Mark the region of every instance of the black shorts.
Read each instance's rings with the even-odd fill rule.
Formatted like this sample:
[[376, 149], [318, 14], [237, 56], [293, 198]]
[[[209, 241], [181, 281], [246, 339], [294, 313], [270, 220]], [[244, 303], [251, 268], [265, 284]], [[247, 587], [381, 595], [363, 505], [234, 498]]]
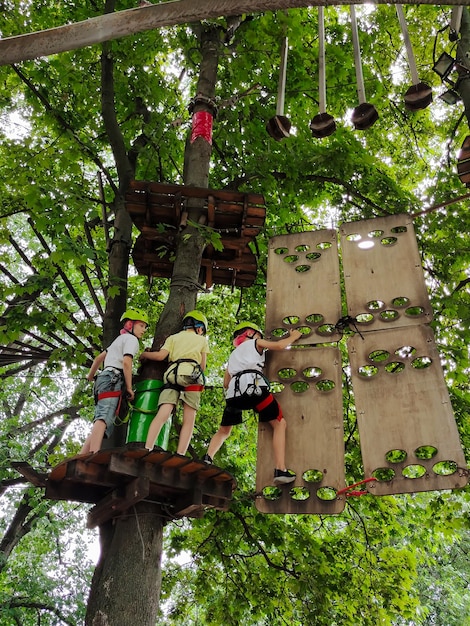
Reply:
[[268, 422], [274, 420], [281, 420], [283, 416], [281, 408], [279, 404], [270, 391], [266, 389], [259, 395], [243, 395], [227, 399], [221, 422], [221, 426], [230, 426], [237, 425], [243, 422], [243, 410], [247, 410], [251, 409], [258, 413], [260, 422]]

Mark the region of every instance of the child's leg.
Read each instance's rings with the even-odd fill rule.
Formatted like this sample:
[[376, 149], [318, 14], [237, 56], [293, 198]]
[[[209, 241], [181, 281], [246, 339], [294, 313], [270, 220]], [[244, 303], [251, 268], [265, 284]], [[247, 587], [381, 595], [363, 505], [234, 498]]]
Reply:
[[217, 432], [213, 436], [210, 442], [209, 447], [207, 451], [207, 455], [212, 459], [213, 459], [215, 455], [228, 437], [230, 436], [232, 430], [232, 426], [220, 426]]
[[87, 438], [81, 450], [80, 454], [83, 454], [91, 452], [97, 452], [101, 447], [102, 442], [106, 428], [106, 424], [103, 420], [99, 419], [94, 422], [91, 433]]
[[152, 450], [156, 440], [164, 423], [168, 420], [173, 410], [174, 406], [173, 404], [162, 404], [159, 408], [157, 413], [150, 425], [145, 445], [146, 449]]
[[272, 445], [276, 469], [286, 470], [285, 457], [286, 426], [287, 426], [285, 419], [282, 416], [281, 420], [276, 419], [269, 421], [269, 423], [273, 429]]
[[213, 436], [211, 440], [207, 451], [207, 455], [212, 460], [214, 456], [218, 451], [225, 441], [230, 436], [233, 426], [240, 424], [243, 422], [242, 410], [238, 405], [235, 399], [231, 398], [226, 400], [224, 411], [222, 416], [221, 425], [218, 430]]
[[184, 402], [183, 403], [183, 420], [178, 443], [177, 453], [183, 455], [185, 454], [188, 448], [193, 432], [196, 414], [196, 410]]

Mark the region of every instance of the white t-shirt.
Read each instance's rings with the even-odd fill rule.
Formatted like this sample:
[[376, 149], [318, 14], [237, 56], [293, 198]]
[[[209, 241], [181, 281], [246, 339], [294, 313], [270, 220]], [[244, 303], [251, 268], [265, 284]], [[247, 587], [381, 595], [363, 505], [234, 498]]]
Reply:
[[125, 355], [129, 355], [133, 359], [139, 349], [139, 341], [132, 333], [126, 333], [119, 335], [111, 344], [108, 348], [104, 363], [104, 367], [114, 367], [121, 370], [123, 369], [123, 359]]
[[[252, 373], [247, 373], [235, 378], [235, 375], [245, 370], [254, 370], [258, 371], [262, 374], [265, 361], [265, 351], [261, 355], [256, 348], [256, 341], [252, 339], [248, 339], [238, 346], [231, 354], [228, 361], [227, 369], [231, 377], [228, 388], [226, 392], [226, 398], [231, 398], [235, 396], [235, 388], [237, 378], [238, 380], [238, 394], [243, 394], [249, 386], [253, 385], [256, 374]], [[267, 386], [264, 378], [259, 377], [257, 382], [260, 386], [265, 387]]]

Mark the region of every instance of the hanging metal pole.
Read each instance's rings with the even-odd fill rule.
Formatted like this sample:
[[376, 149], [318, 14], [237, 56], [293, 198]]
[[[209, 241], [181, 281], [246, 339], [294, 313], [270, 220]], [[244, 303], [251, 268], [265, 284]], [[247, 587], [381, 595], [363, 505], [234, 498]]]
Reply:
[[403, 6], [397, 3], [396, 10], [405, 45], [408, 63], [412, 80], [412, 85], [407, 91], [404, 96], [404, 100], [406, 108], [413, 111], [426, 108], [432, 101], [432, 90], [430, 86], [420, 81], [417, 70], [416, 63], [407, 25], [405, 18]]
[[412, 79], [412, 83], [415, 85], [420, 82], [418, 76], [414, 54], [411, 43], [402, 5], [396, 5], [396, 10], [404, 40], [407, 55], [408, 63]]
[[354, 57], [359, 105], [353, 111], [351, 119], [356, 130], [365, 130], [371, 127], [377, 120], [379, 116], [375, 108], [372, 104], [366, 102], [361, 56], [355, 7], [351, 4], [350, 9], [352, 33], [354, 52]]
[[281, 51], [280, 71], [276, 107], [276, 115], [269, 120], [266, 126], [267, 131], [277, 142], [289, 136], [289, 132], [291, 127], [291, 122], [284, 114], [285, 97], [286, 77], [287, 60], [288, 52], [288, 37], [286, 36], [282, 40]]
[[326, 77], [325, 54], [325, 39], [324, 16], [324, 7], [320, 6], [318, 9], [319, 21], [319, 95], [319, 105], [320, 113], [326, 112]]
[[277, 97], [276, 115], [284, 116], [285, 98], [286, 76], [287, 63], [288, 47], [288, 38], [287, 36], [282, 40], [281, 53], [280, 72]]
[[357, 22], [355, 8], [352, 4], [350, 8], [352, 35], [354, 54], [355, 69], [356, 73], [357, 91], [359, 103], [362, 104], [366, 102], [364, 84], [362, 68], [361, 55], [359, 41]]
[[326, 112], [326, 74], [325, 51], [325, 36], [324, 13], [324, 7], [319, 5], [318, 12], [319, 53], [318, 63], [319, 69], [319, 113], [311, 121], [309, 127], [314, 137], [321, 138], [331, 135], [336, 129], [336, 124], [333, 117]]

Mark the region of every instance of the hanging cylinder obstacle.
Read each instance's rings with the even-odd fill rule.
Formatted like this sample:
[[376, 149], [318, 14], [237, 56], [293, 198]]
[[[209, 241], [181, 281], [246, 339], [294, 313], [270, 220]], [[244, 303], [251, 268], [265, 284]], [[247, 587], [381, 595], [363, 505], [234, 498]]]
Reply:
[[470, 135], [465, 138], [458, 155], [457, 165], [457, 169], [458, 175], [460, 180], [465, 186], [470, 187]]
[[402, 5], [396, 5], [396, 10], [406, 49], [408, 63], [412, 79], [412, 85], [407, 91], [404, 96], [405, 107], [412, 111], [424, 109], [432, 103], [432, 90], [430, 86], [420, 80], [418, 76], [415, 59], [407, 26]]
[[354, 108], [351, 119], [356, 130], [365, 130], [371, 127], [377, 120], [379, 116], [377, 111], [374, 106], [366, 101], [360, 49], [356, 14], [354, 5], [350, 5], [350, 9], [352, 33], [357, 86], [359, 105]]
[[325, 48], [324, 10], [324, 7], [319, 5], [318, 10], [319, 38], [319, 104], [320, 112], [312, 118], [309, 126], [313, 136], [317, 138], [322, 138], [331, 135], [336, 129], [336, 124], [334, 118], [326, 112], [326, 85]]
[[454, 6], [452, 9], [451, 18], [449, 26], [449, 39], [452, 43], [458, 40], [460, 31], [463, 12], [463, 6]]
[[[159, 396], [164, 384], [162, 380], [148, 379], [137, 382], [135, 392], [135, 398], [130, 410], [128, 431], [126, 443], [135, 442], [145, 442], [150, 425], [157, 412]], [[155, 443], [166, 451], [168, 447], [169, 438], [172, 421], [171, 416], [162, 427]]]
[[288, 48], [288, 38], [284, 36], [281, 49], [281, 58], [276, 110], [276, 115], [269, 120], [266, 126], [266, 129], [269, 135], [277, 141], [279, 141], [290, 136], [291, 121], [284, 115], [286, 75]]

